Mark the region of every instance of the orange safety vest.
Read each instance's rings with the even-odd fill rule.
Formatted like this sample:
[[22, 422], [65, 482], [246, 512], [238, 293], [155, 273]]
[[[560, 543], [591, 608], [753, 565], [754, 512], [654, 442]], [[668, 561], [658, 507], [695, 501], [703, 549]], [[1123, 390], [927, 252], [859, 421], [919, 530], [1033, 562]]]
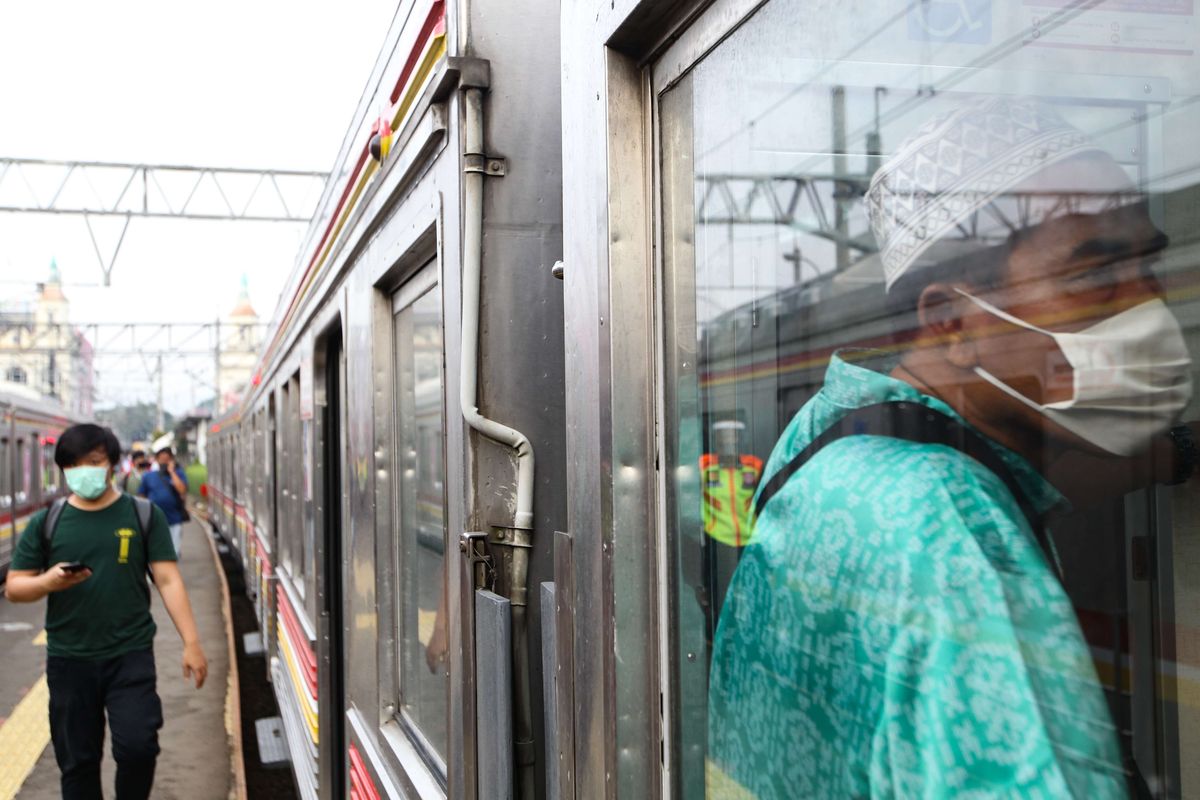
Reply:
[[749, 543], [752, 535], [754, 520], [753, 499], [764, 469], [762, 460], [752, 455], [739, 455], [739, 465], [734, 467], [722, 466], [718, 454], [703, 454], [700, 460], [703, 499], [702, 512], [705, 532], [712, 538], [729, 546], [742, 547]]

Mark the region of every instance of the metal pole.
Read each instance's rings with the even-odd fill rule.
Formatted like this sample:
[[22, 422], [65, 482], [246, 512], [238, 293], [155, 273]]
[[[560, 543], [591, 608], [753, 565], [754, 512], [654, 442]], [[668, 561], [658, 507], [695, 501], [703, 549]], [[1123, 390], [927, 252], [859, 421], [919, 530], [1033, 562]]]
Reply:
[[221, 403], [221, 363], [220, 318], [218, 317], [214, 324], [214, 345], [213, 349], [214, 359], [214, 393], [213, 414], [215, 416], [222, 412]]
[[157, 357], [157, 406], [156, 427], [159, 432], [165, 432], [165, 425], [163, 403], [163, 386], [164, 380], [162, 355], [160, 351]]
[[846, 180], [848, 169], [846, 153], [847, 147], [846, 116], [846, 100], [845, 87], [839, 85], [832, 88], [832, 130], [833, 170], [834, 180], [833, 195], [835, 215], [835, 229], [837, 237], [836, 252], [836, 267], [839, 274], [849, 266], [849, 250], [845, 243], [848, 236], [848, 221], [846, 211], [848, 188]]

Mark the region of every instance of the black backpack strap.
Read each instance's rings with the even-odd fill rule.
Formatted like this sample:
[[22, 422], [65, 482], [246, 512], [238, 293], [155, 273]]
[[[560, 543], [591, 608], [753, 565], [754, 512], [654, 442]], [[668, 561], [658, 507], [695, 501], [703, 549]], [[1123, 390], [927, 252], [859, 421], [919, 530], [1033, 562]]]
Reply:
[[885, 436], [919, 443], [943, 445], [959, 451], [975, 460], [994, 474], [1009, 489], [1038, 540], [1047, 554], [1051, 552], [1040, 517], [998, 453], [983, 437], [953, 417], [936, 409], [915, 402], [893, 401], [866, 406], [850, 412], [816, 438], [772, 477], [762, 488], [755, 501], [755, 515], [761, 515], [766, 505], [803, 466], [823, 448], [844, 437], [858, 435]]
[[42, 547], [47, 570], [50, 566], [51, 542], [60, 518], [67, 504], [68, 497], [59, 497], [53, 501], [48, 510], [42, 526]]
[[132, 496], [139, 528], [139, 532], [145, 539], [148, 535], [152, 527], [153, 506], [151, 502], [148, 498], [137, 496]]
[[153, 504], [148, 498], [137, 496], [131, 496], [135, 507], [135, 514], [143, 546], [146, 571], [150, 578], [151, 582], [154, 582], [153, 574], [150, 569], [150, 560], [149, 537], [153, 524]]

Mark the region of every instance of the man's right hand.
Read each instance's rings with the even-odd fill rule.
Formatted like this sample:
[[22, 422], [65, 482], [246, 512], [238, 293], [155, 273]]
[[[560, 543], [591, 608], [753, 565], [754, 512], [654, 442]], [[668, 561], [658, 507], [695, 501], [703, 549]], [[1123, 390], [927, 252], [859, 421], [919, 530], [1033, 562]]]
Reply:
[[76, 572], [68, 571], [64, 568], [69, 562], [61, 562], [43, 573], [42, 578], [47, 592], [56, 592], [71, 588], [87, 580], [93, 574], [89, 568]]

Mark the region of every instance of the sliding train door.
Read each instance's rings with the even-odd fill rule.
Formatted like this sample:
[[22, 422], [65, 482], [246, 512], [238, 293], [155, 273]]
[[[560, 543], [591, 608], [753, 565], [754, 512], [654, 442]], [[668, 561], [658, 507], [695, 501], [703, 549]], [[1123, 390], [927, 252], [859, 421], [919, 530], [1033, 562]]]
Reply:
[[345, 553], [343, 543], [347, 531], [343, 466], [345, 452], [345, 358], [339, 321], [318, 343], [314, 367], [314, 382], [317, 419], [317, 517], [319, 534], [316, 538], [318, 573], [318, 639], [320, 747], [319, 768], [321, 797], [333, 800], [347, 794], [346, 750], [344, 612]]
[[[994, 672], [966, 663], [944, 683], [917, 669], [918, 698], [953, 693], [944, 706], [962, 723], [938, 754], [932, 739], [897, 734], [927, 712], [914, 710], [872, 741], [860, 722], [883, 718], [860, 676], [878, 667], [902, 684], [905, 658], [875, 650], [895, 605], [872, 603], [894, 579], [921, 589], [912, 573], [879, 569], [880, 537], [903, 511], [899, 503], [864, 513], [853, 469], [830, 475], [825, 490], [845, 493], [845, 519], [816, 525], [796, 507], [791, 529], [759, 536], [753, 499], [766, 475], [822, 429], [813, 398], [849, 405], [881, 386], [906, 393], [915, 383], [892, 376], [912, 350], [921, 318], [902, 272], [984, 263], [979, 253], [992, 247], [1021, 248], [1035, 229], [1063, 250], [1031, 283], [1102, 246], [1066, 238], [1064, 226], [1106, 213], [1159, 232], [1144, 249], [1117, 243], [1087, 264], [1114, 269], [1090, 276], [1099, 295], [1131, 276], [1169, 311], [1174, 357], [1146, 366], [1130, 348], [1105, 363], [1104, 389], [1115, 388], [1120, 362], [1173, 373], [1178, 384], [1200, 380], [1196, 146], [1200, 112], [1194, 17], [1190, 3], [930, 2], [887, 4], [817, 0], [718, 0], [701, 3], [563, 2], [564, 185], [570, 565], [575, 613], [572, 773], [559, 786], [578, 797], [836, 796], [870, 794], [879, 779], [922, 781], [913, 764], [954, 754], [954, 768], [935, 775], [951, 788], [981, 764], [1032, 764], [1030, 725], [1008, 728], [1015, 703], [996, 703]], [[1148, 445], [1102, 448], [1098, 439], [1134, 435], [1121, 427], [1158, 412], [1160, 424], [1200, 417], [1195, 393], [1177, 393], [1164, 411], [1148, 391], [1086, 446], [1064, 435], [1025, 448], [1030, 473], [1050, 478], [1048, 544], [1030, 561], [1044, 578], [991, 617], [960, 559], [933, 559], [938, 579], [963, 591], [962, 613], [1012, 628], [1072, 666], [1053, 677], [1052, 717], [1086, 708], [1086, 721], [1061, 739], [1052, 722], [1041, 736], [1050, 749], [1081, 741], [1104, 755], [1088, 772], [1139, 797], [1200, 797], [1200, 640], [1196, 477], [1179, 486], [1151, 485], [1138, 459]], [[1040, 327], [1073, 334], [1116, 313], [1099, 301]], [[1036, 392], [1073, 394], [1072, 371], [1048, 355]], [[1069, 470], [1072, 446], [1114, 469]], [[790, 793], [772, 793], [771, 764], [791, 769]], [[974, 273], [962, 290], [1001, 291]], [[997, 663], [1040, 663], [997, 649]], [[798, 551], [794, 543], [813, 529], [824, 535]], [[1030, 607], [1049, 614], [1026, 631]], [[970, 543], [995, 557], [995, 539]], [[860, 569], [878, 579], [851, 582]], [[1004, 574], [1003, 558], [984, 572]]]
[[[662, 525], [659, 551], [665, 734], [664, 791], [682, 799], [742, 791], [771, 796], [770, 762], [798, 762], [792, 790], [803, 795], [841, 794], [890, 763], [895, 781], [922, 778], [858, 737], [857, 720], [880, 713], [863, 673], [895, 668], [877, 659], [873, 637], [894, 623], [890, 607], [872, 607], [898, 573], [883, 567], [889, 525], [903, 514], [900, 493], [874, 522], [855, 503], [870, 504], [871, 491], [845, 476], [844, 513], [809, 541], [803, 508], [793, 510], [789, 538], [756, 524], [753, 496], [772, 474], [771, 459], [790, 458], [822, 425], [822, 403], [847, 404], [908, 389], [907, 367], [926, 352], [913, 282], [957, 262], [969, 266], [957, 280], [982, 292], [984, 255], [1005, 247], [1007, 276], [1017, 274], [1027, 236], [1065, 247], [1077, 226], [1103, 214], [1132, 215], [1168, 235], [1133, 266], [1114, 256], [1104, 272], [1078, 273], [1102, 298], [1120, 290], [1118, 267], [1154, 282], [1197, 358], [1195, 250], [1196, 156], [1180, 137], [1195, 130], [1200, 83], [1168, 47], [1172, 16], [1062, 4], [921, 3], [887, 10], [808, 0], [774, 0], [764, 4], [724, 3], [689, 26], [645, 74], [652, 100], [661, 354]], [[1188, 617], [1195, 564], [1178, 556], [1191, 551], [1196, 488], [1140, 487], [1134, 463], [1105, 455], [1085, 482], [1069, 468], [1078, 453], [1050, 434], [1022, 452], [1051, 485], [1043, 583], [1024, 584], [1025, 601], [1055, 615], [1053, 636], [1017, 604], [994, 618], [1020, 630], [1022, 648], [1042, 641], [1077, 672], [1032, 677], [1030, 693], [1084, 718], [1069, 737], [1048, 726], [1045, 741], [1106, 753], [1088, 772], [1141, 797], [1192, 796], [1197, 787], [1185, 748], [1196, 729], [1194, 631], [1176, 618]], [[996, 648], [973, 664], [961, 657], [943, 708], [963, 702], [953, 746], [939, 755], [960, 771], [937, 774], [946, 785], [997, 764], [1028, 759], [1037, 736], [1007, 737], [1002, 725], [1017, 718], [1021, 683], [995, 677], [1008, 662], [1043, 669], [1036, 658]], [[1078, 321], [1047, 321], [1054, 331], [1075, 331], [1115, 312], [1076, 304]], [[986, 594], [963, 594], [972, 621], [991, 620]], [[1049, 283], [1061, 262], [1045, 260], [1023, 285]], [[928, 738], [893, 741], [916, 758], [930, 758]], [[1009, 699], [1002, 708], [981, 685], [986, 668]], [[909, 546], [937, 550], [945, 521]], [[1040, 391], [1079, 392], [1068, 371], [1064, 387], [1050, 379]], [[990, 557], [1024, 548], [980, 541]], [[1095, 488], [1109, 467], [1120, 476], [1106, 493]], [[924, 575], [915, 567], [904, 585], [916, 592]], [[1147, 394], [1129, 402], [1145, 411], [1158, 402]], [[932, 703], [939, 690], [922, 682], [919, 697]], [[1008, 330], [992, 335], [1017, 348], [1021, 339]], [[968, 571], [969, 560], [931, 568]]]

